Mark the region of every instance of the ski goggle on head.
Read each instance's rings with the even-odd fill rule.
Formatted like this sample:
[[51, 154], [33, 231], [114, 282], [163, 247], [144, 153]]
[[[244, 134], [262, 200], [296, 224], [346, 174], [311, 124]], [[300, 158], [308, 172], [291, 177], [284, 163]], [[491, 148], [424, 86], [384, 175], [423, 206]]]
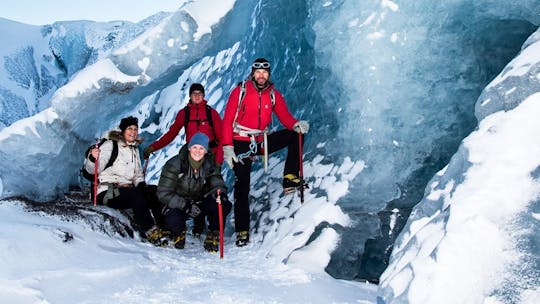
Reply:
[[257, 69], [269, 69], [270, 67], [270, 63], [268, 62], [255, 62], [252, 64], [252, 68]]

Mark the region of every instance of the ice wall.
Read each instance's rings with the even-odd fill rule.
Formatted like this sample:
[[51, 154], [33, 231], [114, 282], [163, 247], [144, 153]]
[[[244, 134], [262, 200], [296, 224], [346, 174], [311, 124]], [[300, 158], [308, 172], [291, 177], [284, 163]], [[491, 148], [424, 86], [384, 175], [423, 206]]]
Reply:
[[[326, 150], [337, 158], [346, 155], [366, 161], [366, 168], [355, 180], [349, 196], [340, 201], [340, 205], [348, 209], [357, 223], [352, 232], [343, 234], [342, 248], [337, 249], [328, 271], [336, 276], [376, 279], [385, 266], [384, 255], [391, 251], [391, 244], [405, 221], [412, 206], [421, 200], [426, 182], [449, 161], [463, 138], [471, 132], [476, 125], [474, 105], [481, 91], [519, 51], [522, 44], [540, 23], [539, 1], [397, 1], [310, 1], [315, 59], [318, 69], [316, 86], [323, 102], [334, 104], [332, 113], [337, 119], [336, 137], [326, 147], [340, 147]], [[365, 250], [369, 251], [360, 259], [356, 257]]]
[[0, 41], [4, 47], [0, 52], [0, 128], [10, 125], [16, 121], [36, 114], [50, 106], [51, 98], [55, 91], [65, 84], [80, 70], [108, 56], [110, 52], [130, 41], [150, 27], [154, 26], [169, 13], [159, 13], [135, 24], [121, 21], [102, 23], [87, 21], [56, 22], [50, 25], [38, 26], [28, 25], [0, 18]]
[[540, 165], [540, 148], [537, 137], [540, 127], [537, 117], [540, 110], [540, 96], [538, 88], [540, 82], [539, 31], [526, 42], [521, 53], [486, 87], [476, 105], [478, 118], [480, 122], [478, 129], [466, 138], [446, 168], [440, 171], [429, 183], [424, 199], [415, 207], [403, 232], [396, 242], [390, 265], [381, 278], [380, 293], [385, 303], [536, 303], [540, 297], [540, 253], [538, 249], [538, 233], [540, 226], [538, 219], [540, 188], [538, 180], [538, 169]]

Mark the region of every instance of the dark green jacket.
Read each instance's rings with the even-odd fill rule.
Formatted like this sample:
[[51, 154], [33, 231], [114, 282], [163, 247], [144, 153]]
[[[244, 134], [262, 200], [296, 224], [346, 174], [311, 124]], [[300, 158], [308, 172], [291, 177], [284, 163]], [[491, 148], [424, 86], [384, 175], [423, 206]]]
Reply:
[[219, 168], [212, 153], [207, 153], [204, 158], [203, 163], [198, 173], [189, 165], [187, 144], [180, 149], [179, 154], [167, 161], [162, 170], [157, 189], [157, 194], [160, 202], [170, 208], [184, 209], [187, 201], [201, 202], [207, 195], [215, 195], [217, 189], [221, 189], [222, 194], [226, 194], [226, 187]]

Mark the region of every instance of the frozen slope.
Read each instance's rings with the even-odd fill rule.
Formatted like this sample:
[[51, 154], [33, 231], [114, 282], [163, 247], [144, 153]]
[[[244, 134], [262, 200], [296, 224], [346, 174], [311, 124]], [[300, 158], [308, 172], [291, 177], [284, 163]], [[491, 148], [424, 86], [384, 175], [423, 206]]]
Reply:
[[539, 180], [540, 156], [540, 143], [537, 136], [540, 131], [540, 91], [525, 84], [540, 82], [538, 50], [540, 46], [538, 35], [534, 35], [521, 52], [485, 90], [478, 102], [477, 108], [481, 121], [477, 130], [467, 137], [448, 165], [430, 181], [424, 198], [414, 209], [405, 228], [395, 245], [390, 264], [381, 279], [380, 291], [386, 303], [536, 303], [540, 300], [540, 253], [538, 249], [538, 234], [540, 230], [540, 184]]
[[[235, 247], [233, 239], [225, 238], [224, 260], [217, 255], [204, 252], [202, 241], [188, 236], [185, 250], [158, 248], [134, 239], [94, 231], [84, 221], [68, 220], [38, 212], [28, 212], [19, 201], [0, 201], [0, 285], [3, 303], [53, 303], [58, 304], [89, 303], [158, 303], [162, 304], [183, 303], [322, 303], [357, 303], [366, 304], [375, 303], [376, 286], [363, 283], [337, 280], [322, 272], [314, 273], [295, 266], [284, 265], [279, 260], [265, 255], [258, 244], [240, 248]], [[110, 211], [113, 216], [122, 217], [118, 212]]]

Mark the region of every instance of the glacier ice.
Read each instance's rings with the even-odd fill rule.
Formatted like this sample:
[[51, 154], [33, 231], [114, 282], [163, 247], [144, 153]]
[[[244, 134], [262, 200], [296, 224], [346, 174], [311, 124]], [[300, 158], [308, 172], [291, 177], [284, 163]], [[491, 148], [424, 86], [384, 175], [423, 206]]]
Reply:
[[[51, 98], [54, 92], [69, 81], [77, 72], [103, 58], [107, 57], [112, 51], [137, 37], [149, 27], [154, 26], [170, 14], [160, 13], [134, 24], [129, 22], [118, 21], [103, 23], [83, 21], [57, 22], [51, 25], [37, 26], [23, 24], [0, 18], [0, 39], [4, 46], [1, 51], [0, 64], [0, 99], [2, 106], [0, 110], [0, 127], [9, 126], [15, 121], [35, 114], [49, 107]], [[8, 111], [4, 109], [14, 109]]]
[[[538, 89], [528, 88], [532, 78], [540, 83], [538, 67], [539, 61], [537, 49], [540, 45], [537, 32], [525, 45], [523, 49], [484, 90], [476, 105], [480, 123], [478, 128], [466, 138], [447, 166], [430, 181], [424, 198], [414, 209], [402, 233], [396, 242], [390, 265], [381, 277], [380, 292], [386, 303], [481, 303], [487, 298], [496, 303], [529, 303], [523, 300], [524, 294], [537, 292], [540, 280], [538, 241], [539, 221], [532, 216], [539, 208], [540, 186], [538, 179], [540, 147], [537, 138], [540, 127], [535, 113], [540, 113], [540, 94]], [[516, 86], [521, 88], [522, 92], [508, 93]]]
[[[10, 164], [0, 170], [2, 197], [23, 194], [42, 200], [60, 194], [75, 182], [82, 150], [97, 135], [115, 126], [121, 116], [136, 115], [142, 123], [141, 130], [148, 143], [160, 136], [187, 101], [187, 88], [192, 81], [205, 84], [209, 103], [221, 111], [229, 91], [248, 74], [250, 61], [263, 55], [273, 63], [272, 76], [296, 117], [309, 120], [313, 128], [306, 142], [306, 164], [316, 164], [321, 170], [308, 178], [314, 188], [310, 194], [334, 200], [350, 219], [334, 223], [322, 222], [297, 239], [310, 243], [320, 235], [326, 238], [335, 236], [327, 228], [335, 229], [340, 237], [325, 270], [339, 278], [376, 280], [386, 267], [393, 242], [404, 225], [413, 206], [422, 199], [426, 185], [436, 172], [446, 165], [461, 143], [483, 117], [509, 107], [493, 101], [501, 97], [500, 90], [484, 90], [475, 111], [475, 103], [482, 90], [517, 54], [525, 41], [540, 26], [539, 1], [475, 1], [457, 0], [441, 2], [407, 0], [397, 3], [389, 0], [351, 1], [269, 1], [225, 1], [233, 8], [230, 13], [225, 10], [209, 33], [199, 36], [200, 15], [186, 9], [133, 25], [120, 23], [88, 25], [58, 23], [46, 28], [45, 34], [58, 33], [51, 43], [55, 54], [60, 54], [63, 74], [48, 67], [51, 75], [62, 75], [67, 83], [50, 98], [50, 108], [33, 118], [35, 123], [13, 122], [0, 133], [0, 161]], [[265, 191], [278, 191], [274, 184], [279, 175], [254, 180], [255, 206], [260, 216], [254, 223], [260, 233], [283, 233], [285, 228], [274, 227], [280, 218], [268, 218]], [[177, 151], [183, 140], [182, 134], [173, 143], [152, 157], [149, 167], [148, 182], [156, 182], [162, 164]], [[531, 78], [526, 88], [505, 92], [509, 105], [535, 88], [535, 80]], [[334, 196], [327, 185], [334, 181], [341, 192]], [[61, 35], [66, 28], [75, 35], [69, 39]], [[17, 168], [16, 163], [26, 163], [26, 171]], [[525, 45], [533, 45], [533, 35]], [[59, 169], [50, 165], [64, 163]], [[508, 75], [521, 69], [518, 65]], [[299, 251], [291, 260], [303, 255]], [[31, 147], [20, 152], [22, 145]], [[283, 258], [284, 252], [273, 252]], [[522, 81], [516, 76], [507, 79]], [[70, 43], [79, 46], [71, 50]], [[461, 163], [463, 171], [469, 165]]]

